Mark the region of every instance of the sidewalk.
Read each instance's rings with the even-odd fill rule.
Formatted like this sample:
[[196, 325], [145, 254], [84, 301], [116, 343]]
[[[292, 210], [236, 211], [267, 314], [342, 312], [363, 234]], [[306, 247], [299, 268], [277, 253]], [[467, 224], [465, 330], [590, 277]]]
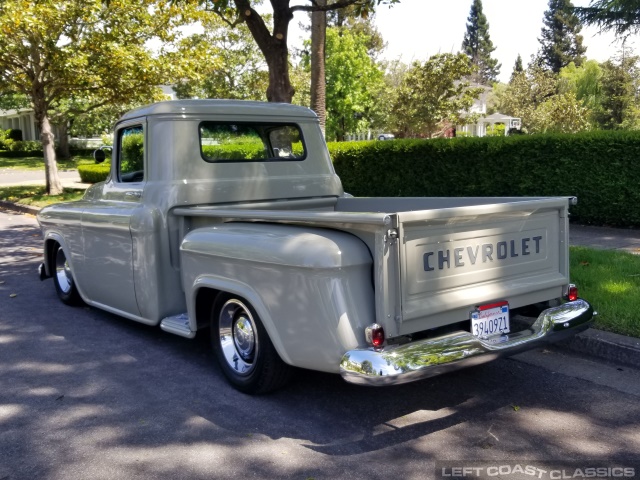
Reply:
[[640, 230], [636, 229], [628, 229], [605, 227], [600, 227], [577, 225], [572, 224], [569, 229], [570, 233], [570, 244], [574, 246], [582, 246], [601, 249], [626, 251], [635, 254], [640, 254]]

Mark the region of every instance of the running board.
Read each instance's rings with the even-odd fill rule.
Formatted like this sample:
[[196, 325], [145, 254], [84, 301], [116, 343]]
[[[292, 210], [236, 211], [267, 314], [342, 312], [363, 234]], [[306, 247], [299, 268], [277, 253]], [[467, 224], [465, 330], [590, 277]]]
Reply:
[[183, 313], [165, 318], [160, 322], [161, 329], [170, 333], [191, 339], [195, 337], [196, 333], [190, 329], [190, 321], [187, 314]]

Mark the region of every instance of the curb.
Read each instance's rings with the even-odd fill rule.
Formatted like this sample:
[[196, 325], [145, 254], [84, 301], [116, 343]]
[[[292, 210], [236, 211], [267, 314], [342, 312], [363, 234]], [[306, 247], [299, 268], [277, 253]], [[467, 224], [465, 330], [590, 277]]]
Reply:
[[590, 356], [633, 367], [640, 368], [640, 339], [595, 329], [591, 328], [557, 344], [577, 353], [585, 354]]
[[19, 204], [8, 201], [0, 200], [0, 207], [7, 210], [17, 211], [15, 212], [30, 214], [35, 216], [40, 211], [40, 207], [36, 207], [32, 206]]

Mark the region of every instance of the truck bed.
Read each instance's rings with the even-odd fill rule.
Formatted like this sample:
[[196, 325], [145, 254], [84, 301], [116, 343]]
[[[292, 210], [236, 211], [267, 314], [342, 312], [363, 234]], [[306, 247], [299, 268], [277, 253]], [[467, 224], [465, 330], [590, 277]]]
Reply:
[[497, 301], [507, 301], [512, 309], [561, 297], [564, 288], [568, 283], [568, 259], [566, 255], [568, 238], [568, 207], [572, 199], [566, 197], [462, 198], [337, 198], [333, 197], [236, 205], [183, 207], [175, 208], [172, 213], [181, 220], [176, 236], [177, 241], [193, 229], [217, 223], [234, 222], [262, 222], [307, 225], [346, 231], [360, 238], [370, 250], [373, 260], [373, 271], [376, 305], [376, 322], [382, 325], [390, 338], [464, 321], [469, 318], [469, 312], [479, 305]]

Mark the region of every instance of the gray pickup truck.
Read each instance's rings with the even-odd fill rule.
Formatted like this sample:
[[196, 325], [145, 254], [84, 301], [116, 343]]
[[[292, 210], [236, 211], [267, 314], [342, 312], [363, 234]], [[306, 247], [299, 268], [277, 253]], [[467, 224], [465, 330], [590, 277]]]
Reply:
[[588, 327], [595, 312], [569, 282], [568, 217], [570, 198], [355, 198], [345, 193], [336, 175], [314, 112], [292, 105], [216, 100], [161, 102], [129, 112], [116, 123], [110, 175], [106, 181], [90, 187], [82, 200], [45, 207], [38, 216], [44, 235], [44, 262], [39, 271], [42, 279], [52, 276], [59, 298], [67, 304], [82, 303], [189, 338], [209, 327], [212, 348], [224, 374], [237, 389], [249, 393], [264, 393], [284, 385], [294, 367], [339, 373], [346, 381], [366, 385], [390, 385], [421, 379], [558, 340]]

